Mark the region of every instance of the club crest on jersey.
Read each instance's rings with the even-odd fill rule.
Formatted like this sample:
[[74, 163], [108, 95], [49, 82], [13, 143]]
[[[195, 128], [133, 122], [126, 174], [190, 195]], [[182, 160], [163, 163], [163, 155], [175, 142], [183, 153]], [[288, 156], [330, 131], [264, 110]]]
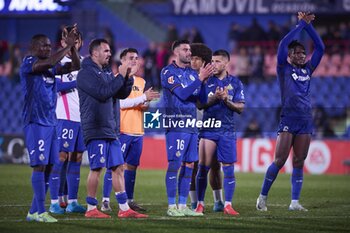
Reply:
[[181, 152], [179, 151], [176, 152], [176, 157], [180, 157], [181, 156]]
[[307, 73], [306, 69], [301, 69], [301, 70], [305, 75]]
[[288, 126], [284, 126], [283, 128], [283, 132], [288, 132], [289, 131], [289, 127]]
[[67, 73], [67, 79], [68, 77], [69, 81], [72, 81], [73, 80], [73, 76], [70, 72], [68, 75]]
[[65, 143], [62, 145], [66, 148], [70, 147], [69, 146], [69, 144], [66, 140]]
[[100, 158], [100, 163], [104, 163], [105, 162], [105, 158], [103, 157]]
[[172, 76], [171, 75], [168, 79], [168, 83], [170, 84], [174, 84], [174, 77]]
[[192, 75], [190, 75], [189, 78], [193, 81], [195, 81], [195, 77]]
[[45, 159], [45, 156], [42, 154], [39, 155], [39, 160], [42, 161]]

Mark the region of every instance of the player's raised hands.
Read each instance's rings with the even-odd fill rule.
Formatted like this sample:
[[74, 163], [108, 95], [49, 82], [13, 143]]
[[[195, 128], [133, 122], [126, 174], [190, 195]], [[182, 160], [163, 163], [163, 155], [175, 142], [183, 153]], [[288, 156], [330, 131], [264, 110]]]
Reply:
[[208, 63], [208, 64], [204, 66], [204, 63], [200, 69], [199, 73], [199, 77], [200, 81], [205, 81], [207, 79], [213, 74], [214, 70], [214, 66], [212, 64]]
[[152, 88], [152, 87], [150, 88], [143, 93], [146, 95], [146, 99], [147, 101], [151, 101], [155, 99], [158, 99], [160, 97], [160, 93], [156, 91], [153, 91]]
[[119, 67], [119, 74], [123, 76], [126, 79], [130, 78], [128, 77], [132, 75], [131, 72], [132, 72], [132, 68], [131, 66], [121, 65]]
[[221, 87], [217, 87], [215, 91], [215, 95], [214, 93], [215, 99], [224, 100], [225, 100], [226, 97], [227, 99], [227, 90]]
[[309, 24], [309, 23], [315, 19], [315, 15], [310, 13], [311, 12], [298, 12], [298, 20], [303, 20], [307, 23]]
[[64, 28], [62, 32], [62, 39], [65, 40], [66, 43], [68, 47], [72, 47], [75, 46], [76, 43], [79, 38], [78, 33], [77, 24], [74, 24], [72, 29], [68, 32], [67, 27]]

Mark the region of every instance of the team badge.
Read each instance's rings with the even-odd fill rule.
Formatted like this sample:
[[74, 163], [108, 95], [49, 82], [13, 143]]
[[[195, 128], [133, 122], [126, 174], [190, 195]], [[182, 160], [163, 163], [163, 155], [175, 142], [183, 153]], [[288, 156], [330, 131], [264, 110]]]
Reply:
[[306, 69], [301, 69], [301, 70], [305, 75], [307, 73]]
[[179, 151], [176, 152], [176, 157], [180, 157], [181, 156], [181, 152]]
[[73, 76], [70, 72], [67, 76], [67, 78], [70, 80], [68, 81], [72, 81], [73, 80]]
[[105, 158], [103, 157], [100, 158], [100, 163], [104, 163], [105, 162]]
[[233, 88], [231, 84], [230, 83], [227, 87], [228, 90], [233, 90]]
[[39, 160], [42, 161], [45, 159], [45, 156], [42, 154], [39, 155]]
[[66, 140], [64, 144], [63, 143], [64, 148], [68, 148], [69, 146], [69, 144]]
[[289, 127], [288, 126], [284, 126], [283, 131], [284, 132], [288, 132], [289, 131]]
[[168, 83], [170, 84], [174, 84], [174, 77], [172, 76], [168, 78]]
[[192, 75], [190, 75], [189, 78], [193, 81], [195, 81], [195, 77]]

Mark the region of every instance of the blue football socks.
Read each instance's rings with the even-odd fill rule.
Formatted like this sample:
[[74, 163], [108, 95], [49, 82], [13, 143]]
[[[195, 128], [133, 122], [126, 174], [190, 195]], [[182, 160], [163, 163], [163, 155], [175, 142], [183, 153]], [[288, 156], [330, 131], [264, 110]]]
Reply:
[[61, 170], [64, 162], [60, 161], [59, 162], [53, 165], [52, 170], [50, 175], [49, 184], [50, 190], [51, 200], [58, 200], [58, 196], [59, 192], [60, 182]]
[[69, 199], [77, 199], [79, 186], [80, 180], [80, 172], [81, 162], [76, 162], [70, 161], [68, 162], [67, 173], [67, 177], [68, 195]]
[[225, 201], [227, 202], [231, 202], [234, 194], [236, 181], [235, 182], [234, 167], [233, 165], [228, 165], [230, 166], [224, 166], [222, 167], [224, 175], [224, 182], [223, 182], [225, 197]]
[[261, 194], [265, 196], [267, 196], [268, 193], [271, 187], [277, 176], [280, 169], [275, 163], [272, 163], [267, 170], [265, 175], [264, 182], [263, 182]]
[[109, 169], [107, 169], [104, 176], [103, 193], [103, 197], [105, 198], [109, 198], [110, 196], [110, 195], [112, 188], [112, 171]]
[[291, 176], [292, 194], [292, 200], [299, 200], [300, 195], [302, 187], [303, 181], [303, 169], [297, 168], [293, 168], [292, 176]]
[[178, 170], [180, 167], [180, 162], [174, 161], [169, 161], [165, 179], [167, 195], [168, 199], [168, 203], [169, 205], [173, 205], [176, 204], [176, 196], [177, 182], [177, 178]]
[[186, 205], [188, 195], [189, 195], [190, 188], [190, 184], [192, 177], [193, 168], [190, 168], [186, 166], [182, 166], [179, 174], [178, 191], [179, 195], [179, 199], [178, 204], [182, 204]]
[[210, 167], [208, 167], [204, 165], [198, 165], [198, 170], [196, 178], [197, 193], [198, 201], [204, 201], [205, 194], [207, 186], [208, 181], [207, 177]]
[[[36, 201], [36, 206], [38, 213], [39, 214], [40, 214], [46, 211], [45, 208], [45, 183], [44, 172], [41, 172], [33, 171], [32, 176], [32, 187], [34, 192], [34, 196]], [[33, 210], [34, 209], [36, 208], [32, 206]]]
[[136, 176], [136, 170], [125, 170], [124, 172], [125, 188], [128, 200], [129, 199], [133, 199], [134, 193], [135, 182]]

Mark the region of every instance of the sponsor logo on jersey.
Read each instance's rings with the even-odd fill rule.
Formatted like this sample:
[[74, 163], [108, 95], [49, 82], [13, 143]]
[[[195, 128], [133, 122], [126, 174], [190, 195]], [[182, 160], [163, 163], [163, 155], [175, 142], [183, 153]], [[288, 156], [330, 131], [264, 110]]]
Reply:
[[294, 80], [299, 81], [305, 81], [310, 80], [310, 76], [309, 75], [303, 76], [299, 76], [295, 73], [293, 73], [292, 76]]

